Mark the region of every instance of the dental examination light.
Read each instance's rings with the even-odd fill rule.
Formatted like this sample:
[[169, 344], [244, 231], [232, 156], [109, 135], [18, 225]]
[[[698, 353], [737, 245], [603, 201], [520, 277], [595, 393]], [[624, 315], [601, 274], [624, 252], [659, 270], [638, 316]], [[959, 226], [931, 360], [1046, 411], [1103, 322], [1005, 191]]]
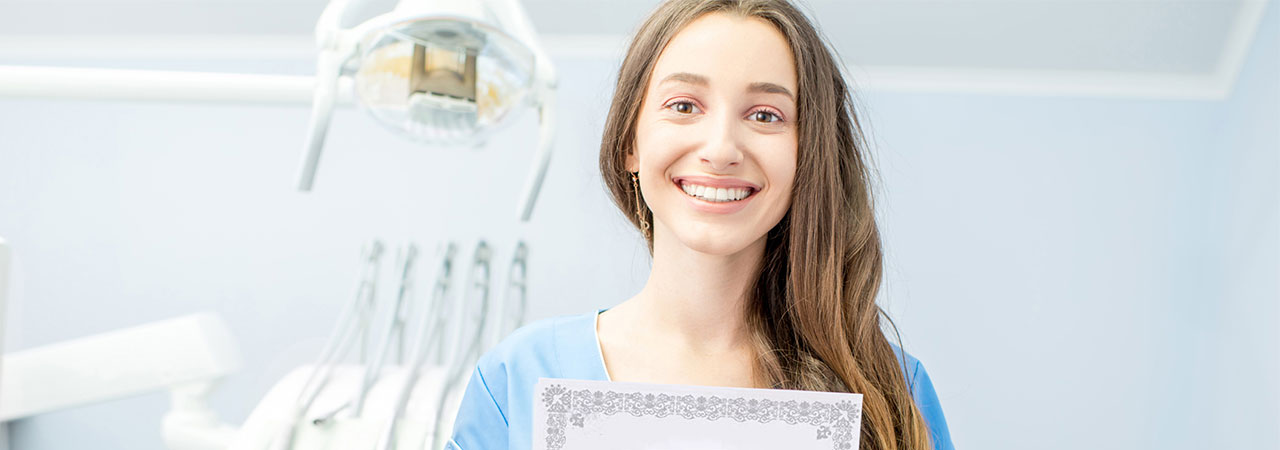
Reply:
[[312, 107], [297, 188], [305, 192], [312, 189], [334, 106], [356, 103], [381, 124], [410, 139], [433, 146], [477, 146], [514, 117], [511, 113], [526, 105], [538, 109], [540, 130], [530, 169], [516, 207], [521, 222], [528, 222], [550, 161], [554, 132], [554, 98], [557, 76], [519, 0], [402, 0], [390, 11], [344, 29], [341, 24], [353, 0], [331, 0], [316, 23], [315, 35], [318, 51], [316, 76], [305, 76], [0, 65], [0, 98], [35, 98], [281, 104], [311, 101]]
[[488, 134], [508, 122], [513, 110], [525, 104], [539, 109], [540, 137], [518, 207], [521, 221], [528, 221], [547, 169], [552, 151], [556, 75], [550, 61], [536, 39], [532, 25], [518, 0], [401, 0], [393, 10], [349, 28], [341, 28], [341, 22], [349, 8], [351, 0], [332, 0], [321, 14], [315, 30], [319, 52], [313, 107], [297, 189], [308, 192], [313, 186], [322, 149], [341, 81], [353, 80], [356, 102], [381, 124], [410, 139], [432, 145], [479, 145]]

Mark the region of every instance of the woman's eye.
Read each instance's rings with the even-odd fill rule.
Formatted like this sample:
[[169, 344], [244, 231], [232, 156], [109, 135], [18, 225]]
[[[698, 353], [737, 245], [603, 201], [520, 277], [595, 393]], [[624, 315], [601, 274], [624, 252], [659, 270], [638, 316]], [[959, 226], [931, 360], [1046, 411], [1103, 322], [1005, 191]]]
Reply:
[[770, 123], [777, 122], [781, 121], [781, 118], [775, 114], [765, 110], [759, 110], [752, 113], [751, 116], [751, 120], [759, 122]]
[[672, 109], [676, 112], [682, 114], [692, 114], [697, 108], [690, 102], [684, 101], [670, 103], [668, 107]]

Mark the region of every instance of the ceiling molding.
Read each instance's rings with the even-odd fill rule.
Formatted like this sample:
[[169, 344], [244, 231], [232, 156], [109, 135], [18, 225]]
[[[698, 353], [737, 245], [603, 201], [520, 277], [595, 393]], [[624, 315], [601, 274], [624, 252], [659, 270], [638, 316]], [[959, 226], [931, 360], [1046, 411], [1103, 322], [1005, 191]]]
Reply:
[[[1095, 97], [1188, 100], [1221, 100], [1230, 95], [1249, 53], [1269, 0], [1246, 0], [1241, 2], [1215, 65], [1202, 73], [1172, 73], [1143, 71], [1045, 70], [912, 65], [908, 66], [856, 65], [850, 68], [850, 75], [857, 89], [875, 92]], [[314, 58], [315, 46], [310, 35], [104, 35], [98, 36], [0, 35], [0, 64], [64, 64], [68, 61], [82, 61], [87, 65], [100, 65], [121, 60], [155, 61], [178, 60], [306, 61]], [[549, 55], [556, 59], [605, 61], [616, 66], [621, 60], [630, 36], [623, 33], [593, 34], [566, 34], [544, 33], [539, 36]]]
[[1222, 53], [1222, 57], [1215, 72], [1219, 89], [1223, 98], [1228, 97], [1234, 90], [1234, 86], [1245, 63], [1255, 40], [1259, 28], [1270, 0], [1253, 0], [1244, 2], [1237, 17]]

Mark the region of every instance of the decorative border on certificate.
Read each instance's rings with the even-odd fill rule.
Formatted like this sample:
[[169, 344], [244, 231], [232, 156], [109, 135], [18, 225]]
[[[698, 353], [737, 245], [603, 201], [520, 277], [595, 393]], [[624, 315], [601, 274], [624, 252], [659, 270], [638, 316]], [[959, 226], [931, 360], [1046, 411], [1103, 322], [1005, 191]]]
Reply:
[[623, 414], [635, 417], [678, 417], [688, 420], [731, 421], [760, 423], [781, 422], [791, 425], [813, 425], [815, 440], [831, 439], [831, 448], [845, 450], [857, 448], [861, 421], [861, 394], [784, 390], [713, 387], [540, 378], [535, 396], [535, 421], [545, 418], [545, 423], [534, 423], [532, 427], [545, 429], [545, 449], [562, 450], [566, 443], [566, 432], [570, 427], [583, 428], [590, 418]]

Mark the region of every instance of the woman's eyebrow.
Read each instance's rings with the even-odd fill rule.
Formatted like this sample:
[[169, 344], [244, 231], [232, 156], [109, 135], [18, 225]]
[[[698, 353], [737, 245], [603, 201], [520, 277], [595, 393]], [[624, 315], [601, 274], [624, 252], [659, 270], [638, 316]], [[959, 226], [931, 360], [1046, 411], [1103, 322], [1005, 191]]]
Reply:
[[706, 76], [685, 72], [676, 72], [678, 73], [673, 73], [663, 78], [658, 84], [660, 85], [669, 82], [675, 81], [704, 86], [709, 85], [709, 80]]
[[[658, 84], [660, 85], [669, 82], [682, 82], [705, 87], [710, 84], [709, 80], [706, 76], [685, 72], [678, 72], [665, 76]], [[767, 93], [784, 95], [794, 101], [794, 96], [791, 91], [784, 87], [775, 83], [765, 82], [757, 82], [749, 84], [746, 92], [757, 93]]]
[[794, 101], [794, 95], [786, 88], [778, 84], [766, 82], [756, 82], [748, 85], [748, 92], [759, 93], [768, 93], [781, 94], [786, 96], [790, 99]]

